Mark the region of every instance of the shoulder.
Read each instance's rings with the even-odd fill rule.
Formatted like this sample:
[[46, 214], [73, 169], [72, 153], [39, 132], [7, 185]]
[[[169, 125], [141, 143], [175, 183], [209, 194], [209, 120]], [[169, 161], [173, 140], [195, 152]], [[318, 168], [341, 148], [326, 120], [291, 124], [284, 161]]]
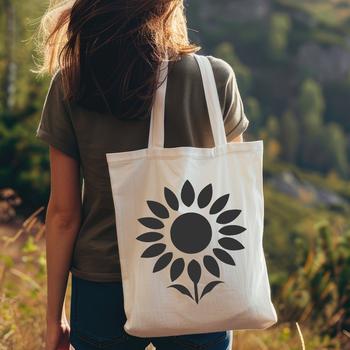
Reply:
[[50, 100], [58, 98], [62, 95], [62, 74], [60, 70], [57, 70], [56, 72], [51, 75], [48, 79], [47, 96], [47, 100], [50, 96]]
[[63, 75], [60, 69], [53, 74], [51, 76], [47, 90], [45, 102], [45, 105], [50, 105], [52, 108], [61, 109], [67, 112], [71, 110], [71, 102], [65, 98], [64, 94], [63, 83]]
[[63, 73], [61, 69], [58, 69], [56, 72], [51, 75], [51, 77], [49, 85], [47, 94], [52, 96], [54, 101], [57, 103], [60, 103], [66, 106], [67, 106], [71, 105], [71, 101], [65, 97], [64, 91], [63, 78]]
[[62, 92], [62, 85], [63, 87], [62, 80], [62, 73], [61, 69], [59, 69], [54, 73], [52, 74], [49, 86], [50, 90], [51, 89], [57, 90], [58, 93]]
[[[211, 64], [216, 81], [218, 85], [226, 85], [230, 80], [235, 79], [235, 75], [233, 67], [225, 60], [212, 55], [201, 55], [197, 54], [195, 55], [207, 57]], [[186, 54], [181, 56], [179, 60], [175, 62], [174, 66], [174, 70], [178, 72], [178, 73], [182, 72], [189, 75], [193, 74], [194, 75], [198, 75], [198, 66], [195, 58], [193, 54]]]
[[212, 66], [213, 71], [217, 85], [220, 86], [225, 86], [231, 81], [236, 79], [236, 78], [233, 67], [226, 61], [225, 60], [211, 55], [207, 55], [206, 57], [208, 58]]
[[193, 75], [195, 75], [197, 71], [197, 66], [195, 58], [192, 54], [181, 54], [178, 59], [172, 62], [172, 70], [176, 76], [180, 75], [184, 75], [186, 77]]

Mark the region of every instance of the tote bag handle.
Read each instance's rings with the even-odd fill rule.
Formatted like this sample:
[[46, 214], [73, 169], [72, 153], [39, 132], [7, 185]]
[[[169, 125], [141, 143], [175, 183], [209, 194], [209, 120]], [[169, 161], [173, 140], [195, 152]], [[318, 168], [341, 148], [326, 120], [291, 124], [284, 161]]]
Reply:
[[[204, 56], [193, 54], [199, 66], [202, 79], [209, 116], [211, 128], [214, 140], [215, 148], [227, 144], [226, 134], [224, 124], [216, 83], [211, 64], [206, 56]], [[158, 88], [156, 92], [151, 114], [151, 117], [148, 148], [164, 148], [164, 140], [165, 100], [167, 87], [168, 61], [167, 59], [162, 61], [158, 70], [158, 85], [161, 84]]]

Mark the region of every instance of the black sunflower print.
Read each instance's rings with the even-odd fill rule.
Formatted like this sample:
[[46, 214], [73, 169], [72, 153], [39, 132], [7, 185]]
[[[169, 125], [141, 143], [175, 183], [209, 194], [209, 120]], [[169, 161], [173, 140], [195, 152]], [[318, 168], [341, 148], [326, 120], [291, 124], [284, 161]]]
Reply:
[[[207, 294], [224, 281], [220, 280], [220, 271], [219, 262], [235, 266], [234, 258], [226, 251], [235, 251], [244, 249], [243, 244], [233, 237], [244, 232], [246, 228], [231, 223], [241, 214], [241, 209], [225, 209], [230, 195], [226, 194], [213, 201], [213, 189], [212, 184], [205, 186], [200, 192], [197, 198], [192, 184], [187, 180], [182, 187], [179, 199], [173, 191], [166, 187], [164, 189], [165, 204], [150, 200], [147, 201], [148, 207], [154, 216], [139, 218], [138, 221], [149, 230], [136, 237], [139, 241], [152, 244], [142, 253], [141, 258], [152, 258], [159, 257], [154, 264], [153, 273], [160, 271], [170, 265], [170, 278], [172, 282], [176, 281], [186, 269], [189, 278], [193, 285], [193, 293], [185, 285], [173, 283], [167, 288], [174, 288], [184, 295], [189, 297], [197, 303]], [[193, 205], [197, 205], [199, 209], [209, 208], [209, 215], [215, 215], [217, 224], [222, 225], [218, 231], [223, 237], [218, 240], [218, 247], [212, 249], [212, 255], [206, 254], [200, 260], [194, 256], [209, 246], [213, 237], [211, 225], [205, 216], [190, 210]], [[186, 268], [184, 257], [175, 255], [173, 251], [167, 251], [167, 244], [160, 242], [164, 236], [164, 232], [170, 235], [172, 243], [180, 253], [193, 255]], [[217, 279], [209, 282], [199, 294], [198, 285], [202, 275], [203, 268]], [[179, 214], [173, 221], [170, 226], [166, 219], [170, 218], [170, 211], [178, 212], [180, 205], [180, 200], [188, 208], [188, 212]]]

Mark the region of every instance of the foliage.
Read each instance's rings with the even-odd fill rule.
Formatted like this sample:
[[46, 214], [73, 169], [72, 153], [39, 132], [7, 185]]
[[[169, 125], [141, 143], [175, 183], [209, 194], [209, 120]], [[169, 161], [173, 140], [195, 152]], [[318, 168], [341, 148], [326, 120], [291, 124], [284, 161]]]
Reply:
[[[350, 179], [350, 145], [347, 103], [349, 96], [350, 66], [347, 54], [349, 50], [347, 42], [350, 31], [350, 1], [303, 0], [274, 0], [270, 2], [264, 1], [258, 7], [253, 1], [229, 5], [225, 2], [220, 5], [206, 1], [193, 0], [188, 7], [191, 28], [197, 28], [196, 37], [201, 41], [207, 52], [212, 52], [228, 61], [237, 73], [239, 80], [247, 116], [252, 121], [247, 131], [252, 139], [266, 134], [266, 148], [275, 160], [288, 160], [305, 169], [318, 171], [324, 175], [333, 170], [346, 179]], [[280, 127], [280, 137], [269, 139], [268, 124], [272, 115], [278, 120]], [[291, 127], [291, 135], [287, 137], [288, 127]], [[225, 13], [232, 9], [231, 18]], [[191, 15], [192, 6], [198, 10]], [[247, 87], [247, 76], [249, 83]]]
[[279, 59], [285, 56], [287, 47], [288, 47], [289, 33], [291, 29], [292, 22], [287, 14], [280, 13], [276, 13], [271, 16], [269, 26], [268, 36], [267, 40], [267, 44], [268, 53], [272, 59]]
[[281, 323], [277, 326], [263, 331], [246, 331], [234, 332], [235, 337], [234, 340], [234, 350], [303, 350], [302, 344], [305, 343], [305, 349], [310, 350], [345, 350], [339, 338], [331, 339], [330, 337], [318, 335], [316, 331], [311, 327], [304, 325], [301, 326], [302, 334], [302, 339], [297, 331], [296, 326], [292, 323]]
[[0, 247], [0, 350], [15, 349], [22, 350], [39, 349], [43, 349], [44, 332], [45, 330], [43, 326], [46, 324], [45, 307], [46, 293], [46, 263], [42, 238], [44, 227], [37, 217], [39, 210], [25, 221], [14, 235], [12, 231], [6, 232], [1, 236]]
[[261, 109], [259, 102], [255, 97], [251, 96], [250, 96], [245, 99], [245, 106], [244, 104], [245, 114], [250, 117], [249, 118], [250, 123], [249, 130], [250, 133], [257, 134], [258, 132], [262, 127], [263, 123]]
[[[34, 131], [36, 126], [32, 117], [27, 117], [20, 115], [4, 116], [0, 122], [0, 179], [3, 187], [15, 187], [22, 197], [24, 197], [28, 206], [37, 205], [45, 199], [49, 186], [49, 171], [42, 172], [43, 168], [48, 169], [49, 160], [47, 151], [40, 142], [39, 140], [35, 139]], [[31, 195], [35, 190], [36, 196]]]
[[303, 255], [304, 264], [289, 279], [286, 284], [282, 287], [282, 291], [279, 297], [281, 314], [282, 319], [287, 320], [300, 320], [303, 322], [308, 321], [323, 334], [327, 334], [333, 336], [337, 334], [350, 334], [350, 228], [347, 226], [346, 231], [337, 232], [331, 229], [328, 224], [322, 224], [319, 230], [319, 236], [314, 240], [312, 240], [310, 245], [307, 249], [300, 247], [299, 253]]
[[300, 0], [277, 0], [276, 2], [289, 8], [304, 12], [310, 15], [313, 19], [319, 23], [327, 25], [331, 27], [335, 27], [342, 26], [346, 28], [347, 21], [350, 16], [350, 5], [349, 1], [345, 0], [334, 0], [330, 2], [326, 0], [306, 1]]
[[296, 118], [295, 114], [291, 111], [286, 111], [283, 115], [281, 119], [281, 129], [279, 141], [284, 144], [282, 158], [288, 162], [295, 163], [297, 158], [298, 147], [300, 142], [300, 134], [299, 125]]

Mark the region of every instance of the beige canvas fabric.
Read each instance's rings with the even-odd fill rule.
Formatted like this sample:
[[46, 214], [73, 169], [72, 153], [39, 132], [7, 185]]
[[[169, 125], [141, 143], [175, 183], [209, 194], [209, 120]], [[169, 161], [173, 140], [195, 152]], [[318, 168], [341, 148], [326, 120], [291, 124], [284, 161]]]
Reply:
[[124, 308], [127, 319], [123, 329], [129, 334], [141, 337], [156, 337], [213, 332], [234, 329], [261, 329], [269, 327], [277, 321], [277, 315], [272, 302], [266, 264], [262, 245], [264, 220], [263, 175], [263, 140], [256, 141], [227, 143], [222, 114], [211, 66], [207, 58], [201, 55], [194, 55], [201, 69], [215, 146], [210, 148], [182, 147], [164, 148], [164, 103], [167, 87], [166, 73], [167, 61], [162, 62], [159, 80], [162, 84], [158, 89], [153, 107], [148, 148], [126, 152], [114, 152], [106, 154], [114, 203], [124, 299]]

